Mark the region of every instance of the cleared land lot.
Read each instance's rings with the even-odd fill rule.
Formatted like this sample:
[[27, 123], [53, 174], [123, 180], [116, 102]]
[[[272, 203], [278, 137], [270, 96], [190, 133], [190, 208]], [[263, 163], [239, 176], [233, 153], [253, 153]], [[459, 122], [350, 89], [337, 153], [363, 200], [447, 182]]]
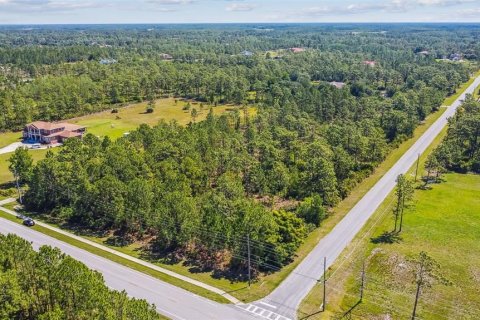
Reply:
[[[199, 102], [190, 101], [190, 110], [183, 110], [183, 107], [189, 102], [181, 99], [166, 98], [157, 100], [156, 99], [154, 113], [146, 113], [147, 102], [132, 104], [125, 107], [117, 108], [118, 113], [112, 113], [112, 109], [72, 119], [68, 119], [64, 121], [87, 126], [88, 132], [98, 136], [108, 136], [112, 138], [116, 138], [120, 137], [125, 133], [134, 130], [141, 124], [155, 125], [162, 119], [166, 121], [176, 120], [180, 125], [185, 125], [192, 121], [191, 111], [194, 107], [198, 113], [196, 121], [200, 121], [205, 119], [211, 106], [205, 103], [202, 109]], [[21, 140], [21, 132], [7, 132], [5, 133], [0, 133], [0, 148]], [[231, 112], [238, 108], [238, 106], [230, 105], [219, 105], [216, 107], [212, 107], [214, 114], [219, 115], [226, 112]], [[255, 108], [249, 107], [249, 114], [255, 114]]]
[[[415, 293], [412, 273], [407, 271], [408, 258], [417, 255], [421, 251], [425, 251], [440, 264], [442, 273], [452, 284], [448, 286], [437, 284], [422, 291], [418, 311], [419, 319], [478, 319], [480, 315], [480, 298], [477, 291], [480, 286], [480, 217], [480, 176], [474, 175], [446, 174], [442, 183], [432, 185], [432, 190], [417, 190], [415, 198], [415, 205], [406, 212], [404, 229], [399, 238], [390, 243], [386, 241], [375, 244], [373, 240], [379, 241], [382, 233], [392, 229], [392, 220], [389, 215], [374, 231], [373, 238], [368, 245], [364, 255], [353, 261], [347, 270], [336, 275], [337, 280], [341, 273], [346, 280], [344, 284], [344, 294], [338, 294], [339, 309], [331, 311], [338, 315], [348, 310], [358, 302], [360, 262], [366, 260], [367, 284], [364, 301], [355, 307], [351, 313], [354, 319], [377, 319], [388, 314], [394, 318], [406, 318], [413, 308]], [[332, 286], [338, 285], [332, 281]]]

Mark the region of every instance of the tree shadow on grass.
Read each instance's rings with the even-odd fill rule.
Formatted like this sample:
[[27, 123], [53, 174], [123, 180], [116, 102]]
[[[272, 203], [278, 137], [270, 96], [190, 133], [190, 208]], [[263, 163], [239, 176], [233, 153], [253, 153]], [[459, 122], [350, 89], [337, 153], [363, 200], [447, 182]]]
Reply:
[[372, 243], [377, 244], [388, 244], [399, 243], [402, 239], [399, 234], [398, 232], [389, 231], [385, 231], [380, 235], [376, 237], [370, 239]]

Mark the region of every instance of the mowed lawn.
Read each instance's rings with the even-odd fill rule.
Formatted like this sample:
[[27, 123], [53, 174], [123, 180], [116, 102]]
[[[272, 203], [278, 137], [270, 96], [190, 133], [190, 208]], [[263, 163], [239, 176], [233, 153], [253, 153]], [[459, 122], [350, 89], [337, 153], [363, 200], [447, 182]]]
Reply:
[[[7, 153], [5, 154], [0, 154], [0, 185], [10, 182], [14, 180], [13, 174], [9, 171], [8, 167], [10, 163], [9, 163], [8, 159], [12, 156], [12, 153]], [[29, 150], [30, 155], [31, 155], [34, 162], [35, 163], [40, 160], [44, 158], [48, 150], [49, 149], [42, 149], [38, 150]], [[53, 148], [52, 151], [56, 150], [57, 149]]]
[[[205, 103], [202, 110], [199, 102], [190, 101], [191, 109], [188, 111], [182, 109], [188, 102], [181, 99], [167, 98], [156, 101], [154, 112], [150, 114], [146, 113], [147, 102], [132, 104], [125, 107], [117, 108], [118, 113], [111, 113], [112, 109], [72, 119], [68, 119], [64, 121], [87, 126], [87, 132], [102, 137], [107, 135], [112, 138], [119, 138], [125, 133], [136, 129], [139, 125], [144, 123], [152, 126], [157, 124], [162, 119], [166, 121], [176, 120], [180, 125], [185, 125], [192, 121], [191, 111], [194, 107], [198, 111], [197, 122], [205, 119], [209, 111], [211, 106]], [[21, 140], [21, 132], [6, 132], [0, 134], [0, 148]], [[211, 107], [215, 115], [220, 115], [226, 112], [231, 112], [240, 107], [231, 105], [219, 105], [216, 107]], [[253, 107], [249, 107], [249, 114], [254, 115], [256, 109]]]
[[[176, 120], [180, 125], [185, 125], [192, 121], [191, 111], [194, 107], [198, 113], [196, 120], [197, 122], [205, 119], [210, 109], [209, 105], [205, 104], [202, 110], [199, 103], [190, 101], [191, 109], [188, 111], [182, 109], [188, 102], [180, 99], [166, 98], [157, 100], [153, 113], [146, 113], [147, 102], [141, 103], [133, 104], [123, 108], [118, 108], [118, 113], [112, 113], [111, 110], [106, 111], [69, 120], [67, 121], [87, 126], [87, 132], [101, 137], [107, 135], [112, 138], [116, 138], [120, 137], [125, 133], [134, 130], [141, 124], [155, 125], [161, 120], [169, 121]], [[220, 105], [212, 108], [215, 115], [219, 115], [226, 112], [231, 112], [239, 107], [231, 105]], [[250, 108], [249, 112], [251, 115], [254, 109]]]
[[[118, 113], [112, 113], [110, 109], [106, 111], [68, 120], [65, 122], [75, 123], [86, 126], [88, 132], [100, 137], [108, 136], [114, 139], [121, 137], [126, 133], [136, 129], [139, 125], [144, 123], [152, 126], [157, 124], [161, 120], [169, 121], [176, 120], [180, 125], [185, 125], [192, 121], [191, 112], [194, 107], [197, 111], [198, 115], [195, 121], [201, 121], [205, 119], [210, 109], [209, 105], [205, 104], [202, 110], [199, 103], [190, 100], [191, 110], [187, 111], [182, 110], [188, 101], [178, 99], [176, 103], [174, 98], [158, 99], [155, 106], [154, 112], [149, 114], [145, 113], [147, 105], [147, 102], [134, 104], [121, 108], [117, 108]], [[12, 153], [0, 155], [0, 184], [14, 180], [8, 168], [8, 159]], [[15, 142], [21, 141], [21, 132], [6, 132], [0, 134], [0, 148]], [[240, 107], [231, 105], [220, 105], [212, 108], [215, 115], [220, 115], [227, 112], [232, 112]], [[35, 161], [42, 159], [46, 155], [46, 150], [30, 150]], [[254, 115], [257, 110], [253, 107], [249, 107], [249, 115]]]
[[[403, 230], [399, 239], [394, 239], [393, 243], [373, 243], [368, 237], [365, 251], [357, 249], [353, 259], [349, 260], [333, 274], [327, 287], [331, 297], [328, 314], [318, 314], [310, 319], [324, 319], [344, 315], [352, 306], [351, 319], [407, 319], [412, 313], [416, 289], [409, 259], [424, 251], [439, 263], [442, 276], [451, 282], [451, 286], [434, 283], [432, 287], [422, 290], [417, 314], [420, 319], [480, 319], [480, 175], [467, 174], [463, 175], [450, 173], [444, 176], [444, 182], [432, 185], [431, 190], [417, 190], [413, 206], [406, 211]], [[372, 239], [378, 238], [383, 232], [393, 230], [391, 205], [386, 212], [386, 218], [373, 229]], [[362, 261], [366, 261], [366, 285], [363, 302], [357, 305], [359, 292]], [[317, 307], [304, 304], [301, 315], [313, 313]]]

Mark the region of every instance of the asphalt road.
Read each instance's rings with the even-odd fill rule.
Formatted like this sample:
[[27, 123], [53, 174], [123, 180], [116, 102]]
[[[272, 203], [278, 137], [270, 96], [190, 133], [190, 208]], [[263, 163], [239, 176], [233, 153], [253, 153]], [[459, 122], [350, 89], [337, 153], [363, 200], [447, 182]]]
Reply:
[[147, 275], [85, 251], [13, 222], [0, 218], [0, 234], [14, 233], [31, 242], [36, 249], [43, 244], [57, 247], [65, 253], [84, 263], [89, 267], [102, 273], [106, 283], [109, 287], [118, 290], [124, 290], [132, 297], [144, 299], [156, 305], [158, 312], [172, 319], [179, 320], [216, 320], [238, 320], [262, 319], [235, 306], [220, 304], [196, 295]]
[[399, 160], [350, 211], [343, 219], [326, 237], [322, 239], [312, 251], [282, 283], [268, 296], [259, 302], [251, 304], [254, 306], [275, 312], [291, 319], [296, 319], [296, 311], [303, 298], [309, 293], [323, 273], [323, 258], [327, 257], [327, 269], [333, 263], [361, 229], [395, 186], [397, 176], [408, 171], [415, 163], [419, 154], [423, 153], [447, 124], [447, 119], [453, 116], [457, 108], [465, 97], [465, 93], [473, 93], [475, 89], [480, 83], [480, 76], [473, 83], [417, 141]]

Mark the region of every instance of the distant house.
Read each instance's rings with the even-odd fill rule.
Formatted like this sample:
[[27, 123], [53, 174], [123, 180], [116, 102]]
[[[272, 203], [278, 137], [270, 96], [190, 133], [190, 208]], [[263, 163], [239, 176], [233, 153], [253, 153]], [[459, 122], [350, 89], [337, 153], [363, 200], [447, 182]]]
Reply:
[[301, 53], [305, 51], [306, 49], [304, 48], [295, 47], [288, 49], [293, 53]]
[[26, 125], [23, 131], [23, 140], [30, 142], [38, 142], [46, 144], [51, 144], [60, 143], [67, 139], [72, 138], [82, 138], [86, 131], [86, 127], [68, 123], [56, 123], [41, 121], [37, 121]]
[[343, 82], [339, 82], [333, 81], [329, 83], [331, 85], [337, 88], [338, 89], [342, 89], [346, 84]]
[[101, 59], [100, 62], [100, 64], [105, 65], [113, 64], [117, 63], [117, 60], [113, 59]]
[[427, 56], [431, 53], [430, 52], [425, 50], [423, 51], [418, 52], [419, 55]]
[[245, 50], [241, 52], [241, 55], [249, 57], [254, 55], [254, 53], [250, 51], [246, 50]]
[[376, 61], [366, 60], [362, 62], [364, 63], [363, 64], [368, 66], [371, 67], [375, 67], [376, 65]]
[[449, 60], [454, 61], [461, 61], [462, 59], [462, 55], [458, 53], [453, 53], [455, 54], [451, 54], [449, 58]]
[[161, 59], [166, 60], [173, 60], [173, 56], [169, 54], [163, 53], [161, 53], [160, 56]]

